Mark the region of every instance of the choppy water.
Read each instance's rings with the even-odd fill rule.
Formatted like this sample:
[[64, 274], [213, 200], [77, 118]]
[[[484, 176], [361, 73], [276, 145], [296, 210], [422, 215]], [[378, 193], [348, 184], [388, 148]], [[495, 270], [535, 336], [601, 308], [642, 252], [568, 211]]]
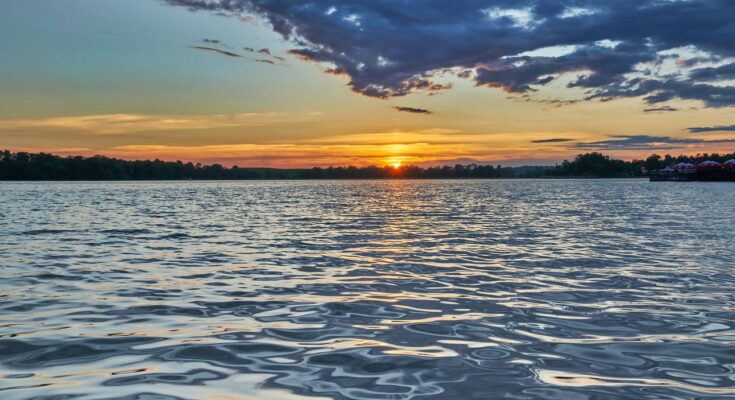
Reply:
[[711, 183], [651, 183], [643, 181], [518, 181], [489, 181], [77, 183], [2, 183], [0, 192], [0, 398], [249, 399], [712, 399], [735, 398], [735, 185]]

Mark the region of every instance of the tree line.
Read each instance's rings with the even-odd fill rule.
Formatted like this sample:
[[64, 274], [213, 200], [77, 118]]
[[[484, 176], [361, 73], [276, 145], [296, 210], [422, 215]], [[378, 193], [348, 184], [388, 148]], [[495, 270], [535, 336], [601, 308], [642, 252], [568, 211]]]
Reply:
[[366, 167], [337, 167], [302, 169], [288, 169], [225, 167], [219, 164], [204, 165], [192, 162], [152, 160], [125, 160], [99, 156], [88, 157], [76, 156], [65, 157], [44, 153], [12, 152], [7, 150], [0, 152], [0, 180], [251, 180], [274, 179], [386, 179], [527, 178], [560, 177], [598, 177], [611, 178], [640, 177], [645, 175], [645, 170], [661, 169], [679, 162], [697, 163], [705, 160], [724, 161], [735, 158], [735, 154], [699, 154], [691, 156], [652, 155], [644, 160], [627, 161], [614, 159], [597, 152], [582, 154], [554, 166], [539, 166], [509, 167], [471, 164], [467, 165], [424, 167], [413, 166], [387, 167], [370, 166]]

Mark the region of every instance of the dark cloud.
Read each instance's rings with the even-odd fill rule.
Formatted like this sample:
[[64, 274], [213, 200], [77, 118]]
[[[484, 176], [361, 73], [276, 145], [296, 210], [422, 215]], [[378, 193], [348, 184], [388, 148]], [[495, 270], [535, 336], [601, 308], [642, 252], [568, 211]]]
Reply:
[[721, 126], [699, 127], [693, 127], [687, 129], [691, 133], [703, 133], [707, 132], [726, 131], [735, 131], [735, 125], [731, 125], [727, 126]]
[[263, 48], [259, 50], [258, 49], [258, 53], [260, 53], [266, 55], [271, 55], [271, 53], [269, 49], [267, 48]]
[[[309, 61], [322, 63], [331, 71], [341, 71], [350, 78], [349, 84], [354, 91], [369, 96], [386, 98], [434, 88], [436, 72], [450, 70], [460, 77], [473, 80], [478, 85], [503, 89], [511, 93], [529, 94], [565, 75], [572, 78], [568, 86], [583, 89], [584, 99], [606, 101], [623, 97], [641, 97], [650, 105], [678, 99], [702, 101], [708, 107], [735, 106], [735, 88], [721, 82], [735, 77], [735, 64], [716, 65], [712, 62], [735, 56], [735, 0], [619, 0], [608, 2], [596, 0], [370, 0], [345, 0], [338, 2], [323, 0], [290, 1], [282, 0], [167, 0], [170, 4], [234, 15], [256, 15], [269, 22], [273, 29], [297, 48], [291, 53]], [[676, 68], [662, 68], [663, 63], [676, 60]]]
[[210, 45], [227, 48], [232, 50], [234, 48], [220, 40], [216, 39], [211, 39], [205, 38], [201, 40], [203, 41], [202, 42], [207, 44]]
[[219, 49], [210, 47], [198, 46], [188, 46], [193, 49], [205, 51], [212, 52], [224, 55], [230, 57], [239, 58], [243, 58], [243, 56], [233, 52]]
[[708, 85], [671, 79], [663, 81], [635, 79], [628, 86], [609, 87], [587, 98], [590, 99], [610, 100], [619, 97], [629, 97], [646, 96], [642, 98], [649, 104], [656, 104], [676, 99], [691, 100], [701, 100], [708, 107], [727, 107], [735, 105], [735, 87]]
[[546, 139], [532, 140], [531, 143], [561, 143], [574, 141], [576, 139], [564, 138], [549, 138], [551, 139]]
[[[257, 59], [246, 57], [231, 51], [216, 48], [212, 47], [200, 46], [189, 46], [190, 48], [198, 50], [212, 52], [230, 57], [237, 58], [242, 58], [259, 63], [267, 64], [271, 65], [275, 65], [276, 63], [275, 61], [266, 59]], [[278, 57], [274, 57], [277, 59], [283, 59]], [[214, 43], [214, 41], [210, 41], [209, 43]]]
[[652, 113], [669, 112], [673, 112], [678, 111], [678, 109], [670, 106], [661, 106], [663, 107], [649, 108], [642, 110], [646, 113]]
[[729, 143], [735, 143], [735, 139], [710, 140], [691, 138], [677, 138], [665, 136], [637, 135], [608, 135], [612, 139], [601, 141], [577, 143], [572, 148], [587, 150], [642, 150], [663, 149], [661, 150], [680, 148], [686, 145]]
[[346, 72], [340, 68], [327, 68], [324, 72], [328, 74], [337, 75], [346, 75]]
[[693, 70], [690, 74], [690, 78], [703, 81], [711, 81], [726, 80], [735, 79], [735, 63], [732, 63], [717, 67], [713, 67], [701, 68]]
[[426, 109], [410, 107], [405, 107], [398, 106], [394, 107], [394, 109], [400, 112], [406, 112], [418, 114], [432, 114], [432, 111], [430, 111]]
[[[508, 92], [524, 93], [534, 90], [532, 86], [539, 86], [547, 84], [554, 80], [558, 74], [567, 73], [579, 73], [576, 79], [567, 86], [590, 89], [611, 86], [624, 82], [624, 75], [633, 72], [633, 68], [636, 64], [656, 60], [646, 46], [640, 43], [625, 43], [613, 48], [596, 45], [579, 46], [572, 53], [556, 57], [535, 57], [527, 56], [509, 57], [495, 63], [492, 68], [478, 68], [476, 80], [478, 84], [501, 88]], [[587, 75], [580, 74], [588, 71]]]

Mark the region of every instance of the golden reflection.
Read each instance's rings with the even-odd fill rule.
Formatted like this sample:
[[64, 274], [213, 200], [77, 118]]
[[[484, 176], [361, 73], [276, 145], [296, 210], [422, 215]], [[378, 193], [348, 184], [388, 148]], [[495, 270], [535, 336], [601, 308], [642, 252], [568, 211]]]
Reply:
[[712, 394], [735, 394], [735, 388], [717, 387], [706, 387], [665, 379], [628, 378], [608, 377], [575, 373], [546, 370], [540, 370], [537, 375], [542, 382], [559, 386], [577, 387], [600, 386], [609, 386], [613, 387], [626, 386], [659, 387], [672, 387], [690, 391]]
[[271, 338], [257, 341], [260, 343], [278, 345], [292, 347], [295, 345], [305, 349], [313, 349], [314, 353], [328, 352], [333, 350], [342, 349], [348, 349], [371, 348], [380, 349], [383, 354], [394, 355], [407, 355], [419, 357], [438, 358], [456, 357], [459, 354], [453, 350], [436, 345], [420, 346], [405, 346], [377, 340], [357, 338], [346, 337], [342, 338], [311, 342], [307, 341], [298, 342], [280, 339], [275, 339]]
[[700, 343], [707, 342], [710, 337], [716, 337], [723, 334], [721, 331], [717, 332], [688, 335], [676, 334], [657, 334], [626, 336], [616, 336], [588, 335], [583, 337], [573, 338], [565, 338], [549, 336], [513, 328], [514, 333], [526, 336], [547, 343], [584, 344], [603, 344], [617, 342], [659, 343], [664, 341], [673, 342]]
[[419, 319], [414, 319], [410, 320], [406, 319], [385, 319], [381, 321], [382, 324], [391, 325], [401, 325], [423, 323], [429, 323], [441, 321], [453, 321], [478, 320], [483, 318], [496, 317], [500, 317], [504, 314], [492, 314], [470, 313], [465, 314], [455, 315], [445, 315], [434, 317], [430, 317]]

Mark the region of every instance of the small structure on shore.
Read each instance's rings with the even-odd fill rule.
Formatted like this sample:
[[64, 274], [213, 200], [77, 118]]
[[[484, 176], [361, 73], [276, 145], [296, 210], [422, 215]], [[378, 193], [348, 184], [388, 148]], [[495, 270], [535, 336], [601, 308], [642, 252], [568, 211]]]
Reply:
[[735, 182], [735, 159], [720, 163], [715, 161], [707, 160], [695, 165], [690, 163], [679, 163], [661, 170], [654, 170], [649, 172], [649, 181], [731, 181]]
[[715, 161], [709, 161], [709, 160], [701, 163], [696, 166], [697, 171], [698, 170], [715, 170], [722, 169], [724, 165], [720, 163]]
[[671, 170], [684, 172], [685, 171], [694, 171], [698, 168], [697, 167], [696, 165], [690, 163], [686, 163], [682, 162], [682, 163], [675, 164], [675, 165], [671, 167]]

